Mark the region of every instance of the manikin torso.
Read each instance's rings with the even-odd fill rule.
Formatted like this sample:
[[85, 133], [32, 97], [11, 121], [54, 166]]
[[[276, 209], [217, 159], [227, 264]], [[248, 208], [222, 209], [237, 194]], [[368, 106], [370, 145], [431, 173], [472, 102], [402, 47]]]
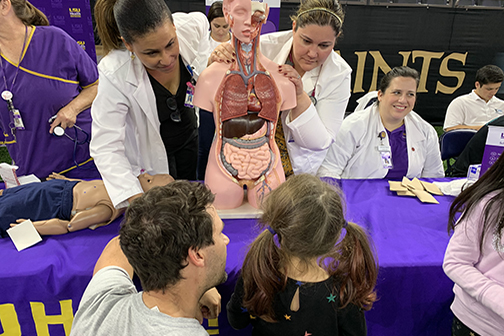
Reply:
[[216, 195], [214, 204], [217, 209], [230, 209], [242, 205], [245, 185], [249, 202], [253, 207], [258, 207], [262, 199], [272, 190], [285, 180], [284, 174], [277, 145], [273, 139], [280, 112], [294, 107], [296, 103], [294, 85], [278, 72], [278, 66], [260, 53], [259, 44], [260, 21], [256, 19], [259, 12], [252, 16], [252, 29], [256, 28], [257, 35], [248, 43], [239, 40], [233, 35], [233, 43], [237, 57], [233, 64], [214, 63], [202, 73], [198, 81], [194, 101], [195, 105], [214, 113], [216, 132], [209, 156], [205, 182]]

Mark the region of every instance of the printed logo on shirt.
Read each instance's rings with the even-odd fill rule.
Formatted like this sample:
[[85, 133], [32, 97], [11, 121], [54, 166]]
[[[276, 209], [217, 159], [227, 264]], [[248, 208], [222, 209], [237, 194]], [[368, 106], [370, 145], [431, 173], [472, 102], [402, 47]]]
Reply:
[[79, 8], [69, 8], [69, 13], [71, 18], [81, 18], [81, 9]]
[[85, 41], [77, 41], [77, 42], [81, 47], [83, 50], [87, 50], [86, 49]]

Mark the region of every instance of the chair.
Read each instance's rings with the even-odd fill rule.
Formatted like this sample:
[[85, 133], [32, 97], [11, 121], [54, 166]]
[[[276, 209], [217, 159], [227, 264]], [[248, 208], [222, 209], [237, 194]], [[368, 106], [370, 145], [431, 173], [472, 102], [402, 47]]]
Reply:
[[452, 130], [445, 133], [440, 137], [441, 157], [442, 161], [446, 160], [447, 164], [447, 168], [446, 172], [448, 176], [452, 169], [452, 165], [450, 163], [450, 159], [458, 157], [462, 152], [471, 138], [473, 137], [477, 130], [467, 129], [455, 129], [457, 130]]

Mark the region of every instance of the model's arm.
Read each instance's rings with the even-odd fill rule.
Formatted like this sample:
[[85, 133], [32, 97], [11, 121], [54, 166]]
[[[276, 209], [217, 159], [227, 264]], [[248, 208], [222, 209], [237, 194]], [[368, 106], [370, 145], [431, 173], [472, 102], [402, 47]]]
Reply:
[[[108, 207], [104, 205], [98, 205], [90, 209], [81, 211], [74, 216], [70, 221], [54, 218], [47, 220], [36, 221], [32, 223], [40, 235], [54, 235], [67, 234], [65, 233], [84, 229], [94, 225], [102, 224], [108, 222], [111, 218], [112, 214], [112, 210]], [[19, 219], [16, 221], [18, 224], [26, 220], [24, 219]]]
[[[464, 290], [468, 294], [476, 300], [497, 314], [504, 319], [504, 287], [501, 282], [497, 282], [483, 274], [475, 266], [484, 258], [490, 256], [480, 255], [479, 244], [480, 231], [483, 225], [480, 222], [484, 205], [480, 203], [474, 210], [470, 216], [466, 218], [456, 226], [454, 233], [449, 242], [444, 259], [443, 268], [448, 277]], [[491, 240], [494, 232], [490, 231], [485, 235], [487, 240]], [[499, 262], [503, 262], [500, 256], [493, 256]], [[491, 253], [498, 253], [494, 251]]]
[[439, 146], [439, 142], [438, 138], [437, 133], [433, 127], [429, 125], [428, 131], [426, 137], [425, 143], [426, 149], [426, 155], [423, 169], [420, 177], [435, 178], [440, 178], [444, 177], [444, 170]]
[[103, 268], [110, 266], [117, 266], [125, 270], [132, 279], [133, 275], [133, 268], [129, 263], [120, 246], [119, 241], [119, 237], [115, 237], [110, 241], [104, 249], [95, 266], [94, 270], [93, 275]]
[[244, 292], [243, 287], [243, 280], [240, 276], [235, 286], [235, 290], [226, 306], [227, 310], [227, 315], [229, 324], [235, 329], [242, 329], [250, 324], [250, 315], [248, 311], [242, 307], [242, 304]]
[[[92, 127], [92, 137], [90, 145], [90, 152], [101, 175], [112, 203], [116, 208], [125, 207], [129, 204], [128, 199], [143, 193], [141, 186], [125, 153], [125, 143], [127, 123], [127, 117], [130, 108], [128, 98], [122, 94], [105, 74], [100, 73], [99, 92], [92, 106], [91, 112], [93, 120]], [[135, 134], [129, 134], [131, 138]]]

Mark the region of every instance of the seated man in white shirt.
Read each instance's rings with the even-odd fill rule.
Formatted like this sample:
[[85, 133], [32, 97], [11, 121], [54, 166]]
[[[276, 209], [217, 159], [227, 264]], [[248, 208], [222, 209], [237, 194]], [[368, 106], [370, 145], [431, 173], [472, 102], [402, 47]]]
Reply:
[[[182, 181], [171, 182], [166, 186], [153, 188], [134, 201], [127, 210], [120, 231], [120, 235], [109, 242], [96, 264], [93, 277], [84, 293], [74, 320], [71, 335], [169, 335], [173, 336], [192, 335], [209, 336], [201, 324], [203, 318], [216, 318], [220, 311], [220, 296], [214, 287], [226, 280], [226, 247], [229, 241], [228, 237], [222, 233], [223, 225], [212, 204], [214, 196], [202, 183]], [[138, 293], [132, 280], [133, 273], [137, 273], [144, 291]]]
[[448, 107], [443, 128], [445, 132], [456, 129], [471, 129], [478, 130], [489, 121], [504, 115], [504, 101], [494, 96], [498, 91], [504, 79], [504, 73], [500, 68], [494, 65], [486, 65], [478, 70], [476, 74], [475, 88], [471, 93], [455, 98]]

